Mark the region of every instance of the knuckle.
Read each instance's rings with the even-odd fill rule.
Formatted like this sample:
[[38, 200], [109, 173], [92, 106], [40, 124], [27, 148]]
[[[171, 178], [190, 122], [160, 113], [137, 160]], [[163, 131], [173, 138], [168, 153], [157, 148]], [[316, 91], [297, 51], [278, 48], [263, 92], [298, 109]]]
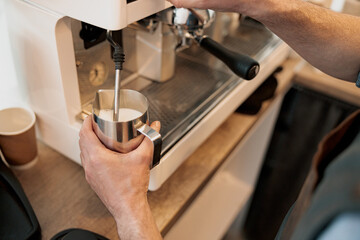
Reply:
[[182, 8], [182, 1], [180, 0], [174, 0], [172, 1], [174, 6], [178, 8]]
[[89, 173], [90, 172], [85, 170], [85, 178], [88, 183], [92, 182], [91, 181], [91, 174]]
[[81, 128], [79, 132], [79, 135], [80, 139], [84, 137], [85, 133], [83, 128]]
[[89, 183], [90, 183], [93, 178], [94, 172], [95, 169], [97, 169], [93, 167], [93, 163], [90, 161], [92, 160], [88, 161], [83, 165], [85, 176], [86, 181]]

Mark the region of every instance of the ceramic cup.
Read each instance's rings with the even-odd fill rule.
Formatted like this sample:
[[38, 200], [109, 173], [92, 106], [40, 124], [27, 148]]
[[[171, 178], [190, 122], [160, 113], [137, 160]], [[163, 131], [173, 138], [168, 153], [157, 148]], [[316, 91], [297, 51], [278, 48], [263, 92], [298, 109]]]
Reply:
[[0, 148], [3, 155], [7, 163], [12, 166], [21, 168], [30, 166], [37, 158], [37, 147], [35, 131], [35, 122], [36, 118], [34, 112], [28, 109], [19, 107], [13, 107], [0, 110]]
[[120, 92], [120, 102], [119, 119], [113, 120], [114, 92], [113, 90], [98, 90], [93, 105], [93, 128], [98, 137], [104, 145], [110, 149], [123, 153], [129, 152], [135, 149], [140, 144], [144, 137], [148, 137], [153, 142], [154, 148], [153, 160], [150, 167], [153, 167], [159, 163], [160, 159], [162, 140], [160, 133], [148, 126], [149, 122], [148, 103], [147, 98], [139, 92], [127, 89], [122, 89]]

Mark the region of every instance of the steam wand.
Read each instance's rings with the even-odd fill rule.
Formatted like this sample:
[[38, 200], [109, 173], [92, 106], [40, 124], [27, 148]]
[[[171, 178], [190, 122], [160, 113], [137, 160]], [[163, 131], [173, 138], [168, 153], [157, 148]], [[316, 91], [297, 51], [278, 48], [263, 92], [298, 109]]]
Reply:
[[115, 64], [115, 78], [114, 99], [114, 104], [113, 121], [118, 121], [119, 117], [120, 97], [120, 84], [121, 78], [120, 71], [122, 70], [122, 66], [125, 60], [125, 56], [123, 50], [123, 48], [117, 43], [113, 40], [112, 35], [112, 31], [108, 30], [107, 31], [107, 39], [111, 45], [114, 49], [113, 56], [113, 60]]

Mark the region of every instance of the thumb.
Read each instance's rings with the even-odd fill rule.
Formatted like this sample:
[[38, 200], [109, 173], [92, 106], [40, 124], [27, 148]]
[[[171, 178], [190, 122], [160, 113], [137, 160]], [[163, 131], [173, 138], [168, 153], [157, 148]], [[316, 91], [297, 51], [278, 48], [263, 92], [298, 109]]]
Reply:
[[149, 126], [155, 130], [155, 131], [160, 132], [161, 127], [161, 123], [159, 121], [155, 121]]
[[[153, 152], [153, 144], [150, 139], [149, 140], [146, 136], [135, 152], [139, 153], [148, 154], [151, 156], [152, 156]], [[156, 131], [159, 132], [161, 127], [161, 125], [159, 121], [155, 121], [149, 126], [152, 128]]]

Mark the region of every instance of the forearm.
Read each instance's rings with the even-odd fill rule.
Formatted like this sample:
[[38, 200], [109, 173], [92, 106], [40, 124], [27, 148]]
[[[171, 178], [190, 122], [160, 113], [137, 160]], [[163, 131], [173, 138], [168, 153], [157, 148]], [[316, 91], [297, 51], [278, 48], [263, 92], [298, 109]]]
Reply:
[[162, 239], [159, 230], [158, 230], [154, 219], [151, 212], [150, 208], [146, 199], [140, 199], [136, 200], [133, 200], [127, 204], [122, 205], [121, 210], [117, 211], [119, 213], [113, 213], [116, 221], [119, 235], [120, 239], [124, 240], [135, 239], [141, 239], [158, 240]]
[[[100, 141], [93, 130], [91, 117], [87, 117], [84, 122], [79, 134], [80, 138], [79, 143], [81, 151], [80, 158], [85, 172], [85, 176], [87, 181], [116, 220], [119, 236], [121, 240], [140, 239], [149, 239], [153, 240], [162, 239], [150, 210], [147, 199], [150, 172], [149, 165], [152, 160], [153, 152], [153, 144], [149, 139], [145, 138], [139, 146], [135, 150], [125, 154], [112, 151], [106, 148]], [[155, 131], [160, 132], [160, 122], [155, 122], [150, 125]]]
[[267, 11], [259, 14], [258, 20], [262, 22], [270, 29], [287, 43], [306, 60], [314, 66], [328, 74], [341, 79], [355, 82], [360, 70], [360, 18], [358, 17], [336, 13], [321, 7], [299, 0], [286, 0], [271, 9], [265, 8]]
[[223, 11], [235, 11], [249, 16], [263, 23], [287, 43], [304, 58], [313, 65], [326, 73], [338, 78], [350, 81], [355, 82], [360, 69], [360, 17], [356, 17], [337, 13], [331, 11], [301, 0], [224, 0], [220, 1], [216, 0], [199, 1], [193, 0], [169, 0], [177, 7], [198, 8], [208, 8]]

